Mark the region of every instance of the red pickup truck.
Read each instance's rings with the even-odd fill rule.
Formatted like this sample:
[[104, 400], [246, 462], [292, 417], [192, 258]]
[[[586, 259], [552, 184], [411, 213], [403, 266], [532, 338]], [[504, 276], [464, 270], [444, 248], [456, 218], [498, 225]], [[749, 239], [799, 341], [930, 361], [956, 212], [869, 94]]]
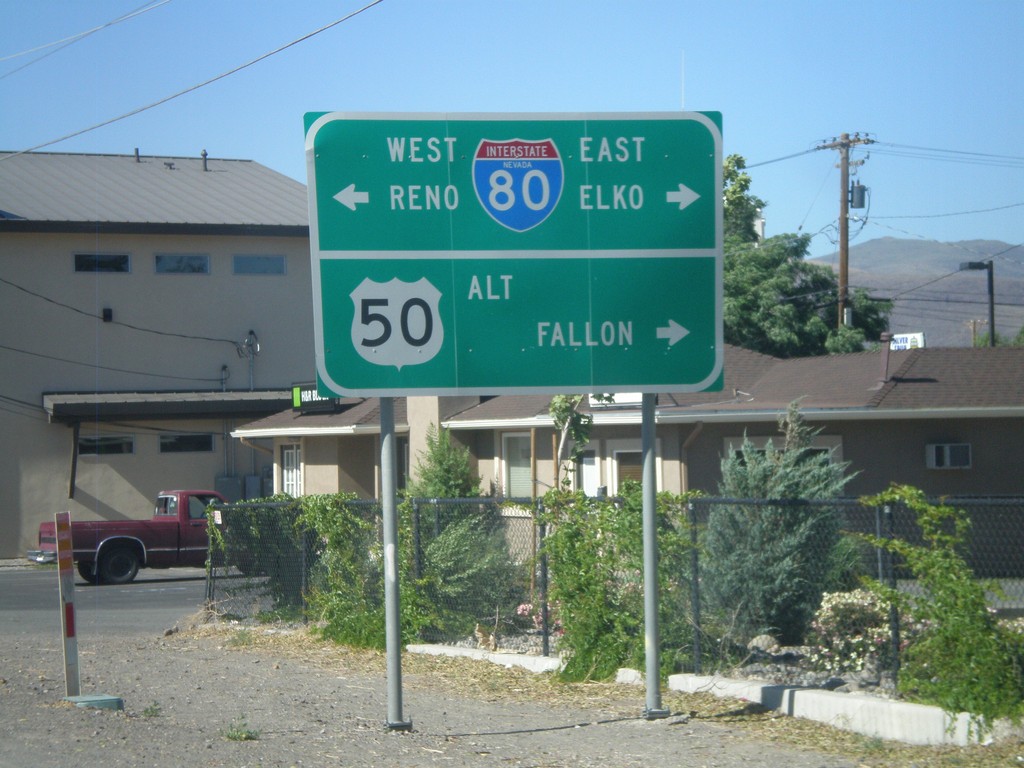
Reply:
[[[101, 521], [73, 521], [71, 526], [73, 555], [80, 577], [91, 583], [124, 584], [132, 581], [140, 568], [201, 567], [206, 563], [208, 545], [206, 509], [211, 503], [226, 504], [226, 500], [217, 492], [204, 490], [176, 490], [159, 492], [153, 517], [149, 520]], [[40, 525], [38, 537], [39, 550], [29, 550], [26, 557], [35, 562], [56, 562], [56, 539], [55, 522], [45, 522]]]

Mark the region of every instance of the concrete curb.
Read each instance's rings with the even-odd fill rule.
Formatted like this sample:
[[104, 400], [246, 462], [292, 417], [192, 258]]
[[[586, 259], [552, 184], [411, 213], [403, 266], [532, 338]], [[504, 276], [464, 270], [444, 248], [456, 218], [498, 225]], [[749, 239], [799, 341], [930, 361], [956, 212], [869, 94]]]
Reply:
[[717, 696], [752, 701], [785, 714], [821, 722], [840, 729], [883, 739], [924, 746], [952, 745], [961, 746], [1020, 738], [1021, 730], [1001, 721], [990, 733], [979, 734], [967, 713], [960, 713], [954, 720], [938, 707], [891, 700], [857, 693], [839, 693], [817, 689], [768, 684], [710, 676], [680, 674], [669, 676], [668, 686], [672, 690], [691, 693], [710, 693]]
[[[692, 674], [678, 674], [668, 677], [668, 689], [687, 693], [709, 693], [721, 697], [753, 702], [787, 715], [820, 722], [839, 729], [867, 736], [921, 746], [963, 746], [1024, 739], [1024, 729], [1002, 721], [997, 723], [991, 733], [980, 734], [972, 725], [970, 715], [962, 712], [953, 720], [940, 708], [855, 693], [838, 693], [824, 690]], [[487, 650], [444, 645], [414, 644], [406, 647], [407, 652], [429, 655], [472, 658], [507, 667], [518, 666], [536, 673], [557, 672], [562, 666], [559, 657], [544, 657], [518, 653], [491, 652]], [[643, 675], [636, 670], [620, 669], [616, 679], [617, 683], [643, 685]]]
[[27, 569], [37, 567], [37, 564], [30, 561], [26, 558], [14, 558], [10, 559], [0, 559], [0, 569]]
[[515, 666], [523, 667], [532, 672], [538, 673], [558, 671], [561, 667], [561, 661], [559, 657], [553, 656], [547, 657], [516, 653], [493, 652], [480, 649], [441, 645], [425, 644], [411, 644], [406, 647], [407, 652], [428, 655], [458, 657], [464, 657], [487, 661], [508, 668]]

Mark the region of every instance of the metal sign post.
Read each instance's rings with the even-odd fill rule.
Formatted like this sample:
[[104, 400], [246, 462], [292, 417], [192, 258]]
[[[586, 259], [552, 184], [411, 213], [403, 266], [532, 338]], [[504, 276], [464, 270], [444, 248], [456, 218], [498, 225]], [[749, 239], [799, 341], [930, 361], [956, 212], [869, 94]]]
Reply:
[[383, 523], [387, 685], [388, 691], [387, 714], [387, 728], [394, 730], [412, 730], [412, 721], [403, 719], [402, 694], [399, 559], [397, 536], [397, 485], [394, 430], [394, 405], [392, 397], [381, 397], [380, 402], [381, 442], [381, 491]]
[[402, 715], [392, 396], [609, 392], [643, 392], [645, 589], [648, 718], [661, 717], [659, 664], [654, 393], [722, 389], [724, 347], [722, 323], [722, 132], [720, 112], [523, 114], [382, 114], [318, 112], [305, 115], [316, 367], [320, 396], [380, 396], [385, 547], [385, 585], [389, 687], [388, 727], [409, 728]]
[[671, 712], [662, 708], [660, 684], [660, 651], [658, 557], [656, 501], [656, 428], [655, 424], [656, 394], [644, 393], [642, 397], [642, 499], [644, 583], [646, 703], [644, 714], [648, 720], [667, 717]]

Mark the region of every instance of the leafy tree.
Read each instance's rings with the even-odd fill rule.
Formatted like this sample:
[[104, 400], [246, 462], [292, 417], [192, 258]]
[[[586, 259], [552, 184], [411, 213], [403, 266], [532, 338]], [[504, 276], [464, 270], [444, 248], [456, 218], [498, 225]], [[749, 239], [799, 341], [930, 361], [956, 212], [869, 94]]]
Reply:
[[[580, 410], [588, 395], [555, 395], [549, 404], [549, 411], [559, 436], [557, 459], [560, 466], [567, 457], [574, 466], [579, 463], [590, 437], [590, 430], [593, 423], [593, 416]], [[590, 397], [596, 402], [613, 402], [612, 395], [596, 394]], [[563, 467], [564, 471], [568, 472], [569, 467]]]
[[752, 181], [749, 174], [745, 173], [746, 161], [740, 154], [728, 155], [723, 164], [724, 202], [724, 239], [740, 243], [756, 243], [758, 239], [756, 222], [767, 203], [749, 192]]
[[[731, 622], [742, 639], [764, 632], [774, 633], [785, 644], [800, 643], [825, 592], [837, 580], [837, 566], [848, 552], [840, 537], [838, 513], [833, 509], [789, 503], [732, 504], [715, 505], [709, 517], [704, 542], [706, 550], [704, 573], [708, 602]], [[732, 448], [722, 462], [722, 479], [718, 493], [724, 497], [743, 500], [819, 500], [837, 497], [850, 478], [844, 475], [847, 463], [832, 463], [828, 454], [813, 450], [812, 441], [817, 432], [805, 424], [794, 402], [778, 423], [785, 442], [777, 449], [768, 444], [762, 451], [745, 438], [739, 451]]]
[[427, 450], [419, 454], [416, 472], [416, 480], [410, 484], [408, 491], [411, 496], [425, 498], [467, 498], [479, 495], [480, 479], [472, 467], [469, 450], [452, 442], [449, 432], [432, 424], [428, 427], [426, 435]]
[[837, 329], [835, 316], [838, 279], [829, 267], [805, 261], [811, 237], [804, 235], [781, 235], [758, 242], [754, 221], [767, 203], [749, 192], [751, 182], [741, 155], [730, 155], [724, 165], [725, 235], [723, 287], [724, 291], [723, 320], [725, 342], [779, 357], [793, 357], [859, 351], [866, 340], [877, 340], [888, 325], [889, 303], [873, 300], [862, 290], [852, 290], [849, 302], [854, 310], [854, 327]]
[[725, 250], [723, 282], [724, 293], [723, 314], [725, 342], [779, 357], [803, 356], [823, 353], [830, 328], [820, 305], [828, 306], [835, 282], [830, 269], [804, 261], [809, 241], [808, 236], [778, 236], [757, 245], [733, 243]]

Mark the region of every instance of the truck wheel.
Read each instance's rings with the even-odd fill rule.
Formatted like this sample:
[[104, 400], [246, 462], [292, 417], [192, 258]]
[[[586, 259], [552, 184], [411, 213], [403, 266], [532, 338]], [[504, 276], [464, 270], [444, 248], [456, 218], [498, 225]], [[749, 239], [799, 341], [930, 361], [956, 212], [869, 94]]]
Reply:
[[96, 569], [96, 564], [92, 562], [79, 562], [77, 565], [77, 570], [81, 578], [89, 584], [96, 584], [98, 580]]
[[97, 572], [100, 582], [108, 584], [125, 584], [131, 582], [135, 577], [139, 568], [139, 558], [135, 549], [128, 546], [117, 546], [104, 551], [98, 563]]

